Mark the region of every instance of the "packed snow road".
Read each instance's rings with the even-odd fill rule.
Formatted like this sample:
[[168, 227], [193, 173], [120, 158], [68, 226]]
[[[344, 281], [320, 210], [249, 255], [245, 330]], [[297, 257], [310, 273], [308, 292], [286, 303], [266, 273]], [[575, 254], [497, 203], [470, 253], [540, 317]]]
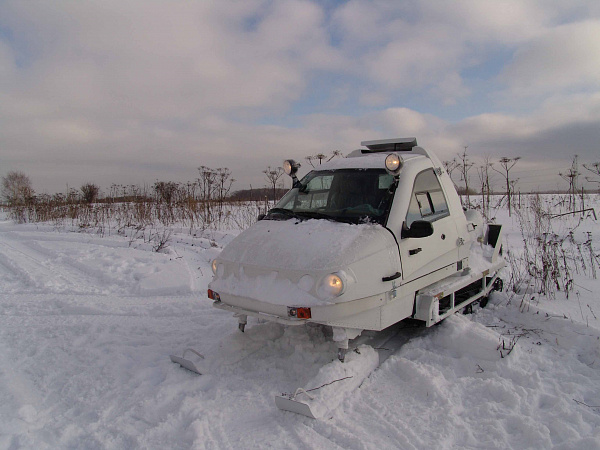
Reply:
[[[315, 420], [280, 411], [274, 405], [274, 396], [303, 385], [335, 356], [335, 348], [320, 327], [286, 328], [276, 324], [250, 322], [243, 335], [230, 314], [212, 308], [205, 292], [211, 274], [209, 262], [232, 235], [214, 233], [206, 238], [174, 233], [168, 253], [153, 253], [149, 244], [119, 236], [100, 237], [92, 234], [57, 231], [50, 226], [18, 225], [0, 222], [0, 448], [375, 448], [531, 448], [600, 449], [600, 322], [589, 314], [575, 321], [568, 302], [557, 302], [551, 310], [535, 305], [520, 313], [518, 301], [508, 304], [505, 294], [494, 295], [488, 308], [467, 316], [458, 315], [431, 329], [422, 329], [325, 419]], [[168, 355], [191, 347], [205, 355], [206, 375], [197, 376], [170, 362]], [[600, 300], [591, 293], [581, 301], [599, 316]], [[593, 292], [596, 279], [585, 287]]]

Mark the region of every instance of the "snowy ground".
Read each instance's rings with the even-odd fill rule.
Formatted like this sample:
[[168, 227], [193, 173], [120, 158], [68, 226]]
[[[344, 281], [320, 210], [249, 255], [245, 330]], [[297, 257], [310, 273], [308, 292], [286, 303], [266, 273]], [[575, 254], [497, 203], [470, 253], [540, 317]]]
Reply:
[[[273, 396], [302, 386], [335, 356], [335, 349], [318, 327], [286, 329], [279, 325], [250, 322], [244, 335], [237, 330], [237, 322], [228, 313], [212, 308], [205, 291], [212, 274], [208, 264], [233, 234], [214, 232], [198, 238], [182, 232], [174, 234], [167, 253], [153, 253], [150, 245], [117, 236], [104, 237], [55, 229], [50, 225], [19, 225], [0, 220], [0, 448], [311, 448], [377, 449], [524, 448], [600, 449], [600, 280], [581, 274], [575, 278], [577, 294], [565, 299], [560, 292], [554, 299], [493, 295], [487, 309], [474, 308], [474, 315], [456, 315], [431, 329], [420, 329], [327, 418], [314, 420], [276, 409]], [[189, 346], [205, 354], [207, 375], [197, 376], [170, 362], [169, 353], [179, 354]], [[519, 227], [502, 211], [498, 217], [506, 226], [507, 246], [520, 247]], [[598, 252], [600, 226], [590, 217], [578, 229], [592, 232]]]

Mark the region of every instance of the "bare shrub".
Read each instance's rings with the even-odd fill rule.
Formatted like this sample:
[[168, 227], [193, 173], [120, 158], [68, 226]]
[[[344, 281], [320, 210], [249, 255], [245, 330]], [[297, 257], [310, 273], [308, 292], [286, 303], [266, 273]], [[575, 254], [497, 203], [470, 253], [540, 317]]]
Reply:
[[157, 181], [153, 186], [155, 192], [159, 201], [165, 203], [169, 205], [173, 202], [175, 195], [178, 189], [178, 184], [174, 182]]
[[35, 202], [35, 197], [29, 177], [22, 172], [18, 171], [11, 171], [2, 177], [1, 192], [3, 200], [7, 203], [10, 208], [9, 216], [18, 223], [22, 223], [27, 221], [31, 210]]
[[322, 153], [320, 153], [313, 155], [306, 156], [305, 159], [313, 168], [315, 168], [315, 163], [318, 159], [318, 164], [321, 165], [323, 161], [327, 162], [331, 160], [336, 157], [343, 157], [342, 151], [337, 150], [333, 150], [329, 156]]
[[490, 161], [490, 156], [485, 156], [483, 164], [477, 168], [481, 189], [481, 209], [483, 216], [488, 220], [490, 216], [490, 200], [491, 194], [490, 175], [490, 171], [493, 167], [493, 163]]
[[272, 196], [271, 200], [275, 201], [277, 200], [276, 193], [276, 189], [278, 180], [282, 177], [283, 173], [283, 168], [281, 167], [272, 168], [269, 166], [263, 171], [268, 181], [272, 187]]
[[96, 201], [98, 197], [100, 190], [98, 186], [92, 183], [87, 183], [82, 185], [80, 189], [82, 194], [82, 198], [83, 202], [89, 205]]
[[18, 171], [11, 171], [2, 177], [2, 181], [1, 192], [3, 199], [7, 202], [9, 206], [22, 206], [26, 204], [31, 197], [33, 197], [34, 193], [29, 177], [22, 172]]
[[580, 173], [578, 167], [578, 155], [574, 155], [571, 167], [565, 172], [560, 172], [559, 176], [569, 183], [569, 206], [572, 211], [575, 211], [576, 207], [576, 198], [578, 191], [578, 181]]
[[154, 230], [178, 227], [188, 228], [190, 234], [202, 233], [209, 229], [218, 230], [246, 228], [256, 221], [264, 198], [258, 198], [254, 201], [230, 200], [230, 190], [234, 181], [230, 170], [225, 168], [212, 169], [202, 165], [199, 169], [200, 177], [193, 182], [181, 183], [158, 181], [151, 186], [121, 185], [112, 185], [105, 196], [98, 198], [99, 188], [90, 182], [79, 189], [70, 189], [65, 193], [28, 197], [28, 202], [10, 207], [10, 213], [15, 221], [50, 222], [58, 229], [69, 227], [76, 231], [95, 232], [101, 235], [115, 233], [130, 238], [130, 245], [138, 239], [153, 243], [159, 251], [167, 247], [170, 234]]
[[556, 221], [560, 229], [556, 231], [553, 220], [562, 214], [556, 214], [557, 207], [560, 211], [572, 207], [567, 198], [554, 198], [550, 201], [544, 202], [538, 193], [529, 197], [529, 206], [515, 210], [519, 223], [523, 245], [520, 250], [509, 250], [506, 258], [511, 268], [510, 288], [516, 293], [536, 293], [553, 299], [557, 292], [563, 292], [568, 299], [574, 288], [574, 274], [596, 277], [596, 268], [600, 260], [594, 252], [591, 232], [586, 232], [586, 241], [577, 241], [575, 231], [583, 224], [584, 217], [573, 218], [569, 221]]
[[458, 154], [458, 166], [460, 170], [461, 175], [461, 179], [464, 183], [464, 191], [466, 198], [466, 202], [462, 205], [467, 207], [470, 203], [470, 198], [469, 177], [468, 173], [470, 169], [474, 166], [474, 163], [470, 161], [467, 154], [467, 150], [468, 146], [464, 146], [464, 151]]
[[585, 177], [588, 182], [594, 183], [600, 186], [600, 162], [596, 162], [588, 164], [583, 164], [584, 168], [593, 174], [593, 176], [589, 177]]
[[150, 234], [149, 241], [153, 243], [153, 252], [161, 252], [167, 248], [171, 238], [172, 233], [172, 229], [164, 229]]
[[505, 178], [506, 184], [506, 193], [508, 204], [509, 217], [511, 216], [512, 210], [512, 195], [514, 191], [514, 185], [516, 180], [510, 181], [510, 171], [522, 157], [507, 158], [509, 157], [503, 157], [498, 161], [502, 168], [502, 171], [493, 167], [491, 168], [495, 171], [501, 174]]

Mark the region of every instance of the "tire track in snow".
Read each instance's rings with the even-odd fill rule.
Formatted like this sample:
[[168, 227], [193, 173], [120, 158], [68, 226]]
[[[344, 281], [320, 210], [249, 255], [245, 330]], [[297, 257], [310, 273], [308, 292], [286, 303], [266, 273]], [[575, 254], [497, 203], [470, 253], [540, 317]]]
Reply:
[[5, 238], [11, 234], [5, 233], [0, 233], [0, 265], [8, 275], [7, 280], [10, 285], [5, 286], [5, 291], [12, 291], [16, 293], [24, 293], [28, 292], [27, 286], [34, 292], [45, 292], [50, 291], [60, 293], [68, 292], [75, 293], [99, 293], [103, 291], [90, 277], [78, 272], [71, 270], [64, 264], [58, 264], [56, 260], [52, 261], [52, 257], [21, 243], [15, 239], [9, 240]]
[[[111, 295], [133, 295], [137, 296], [158, 295], [178, 295], [192, 292], [195, 288], [197, 279], [202, 278], [192, 270], [185, 258], [161, 255], [155, 255], [148, 251], [140, 250], [130, 252], [125, 243], [87, 239], [77, 236], [74, 240], [71, 235], [67, 235], [67, 243], [34, 233], [0, 232], [0, 287], [4, 292], [19, 293], [57, 293]], [[125, 251], [127, 258], [122, 257]]]

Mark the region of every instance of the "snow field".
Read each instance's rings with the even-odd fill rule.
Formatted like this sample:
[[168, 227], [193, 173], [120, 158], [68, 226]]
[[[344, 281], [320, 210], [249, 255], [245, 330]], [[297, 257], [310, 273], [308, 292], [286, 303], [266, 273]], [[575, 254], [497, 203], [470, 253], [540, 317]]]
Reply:
[[[330, 408], [319, 421], [277, 410], [273, 397], [320, 380], [340, 378], [337, 369], [321, 369], [335, 358], [335, 346], [321, 327], [286, 327], [251, 319], [244, 334], [238, 332], [236, 318], [211, 306], [205, 289], [212, 276], [210, 262], [235, 233], [214, 233], [209, 236], [191, 236], [183, 230], [175, 230], [166, 253], [152, 253], [151, 245], [122, 236], [104, 237], [55, 229], [48, 225], [18, 225], [0, 221], [0, 448], [201, 448], [318, 448], [385, 449], [515, 448], [600, 449], [600, 302], [597, 280], [582, 272], [575, 274], [576, 292], [567, 299], [559, 292], [551, 301], [533, 293], [526, 295], [493, 294], [486, 310], [475, 306], [473, 315], [456, 315], [429, 329], [416, 329], [412, 338], [347, 398], [331, 390], [327, 401]], [[180, 354], [190, 346], [206, 356], [197, 362], [207, 373], [198, 377], [170, 362], [168, 354]], [[506, 247], [518, 250], [522, 239], [517, 222], [499, 210], [497, 222], [505, 224]], [[598, 246], [599, 223], [586, 219], [576, 231], [577, 239], [583, 239], [590, 230]], [[348, 357], [365, 363], [358, 371], [368, 368], [369, 358]]]

